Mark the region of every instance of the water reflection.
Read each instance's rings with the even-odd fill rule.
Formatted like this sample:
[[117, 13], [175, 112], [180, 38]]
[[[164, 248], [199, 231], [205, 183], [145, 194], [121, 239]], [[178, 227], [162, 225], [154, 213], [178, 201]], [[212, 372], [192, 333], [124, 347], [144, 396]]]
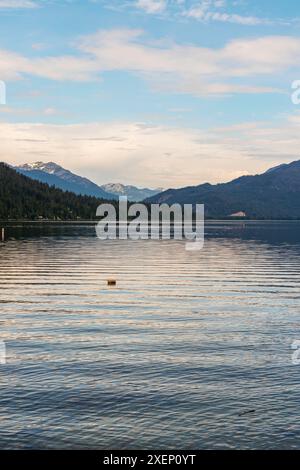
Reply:
[[[291, 343], [300, 337], [299, 300], [300, 222], [237, 222], [228, 223], [212, 222], [206, 225], [206, 241], [204, 251], [190, 253], [185, 251], [184, 242], [174, 241], [100, 241], [96, 239], [93, 225], [56, 225], [32, 224], [7, 227], [8, 241], [0, 246], [0, 339], [7, 343], [7, 364], [0, 367], [0, 444], [2, 448], [274, 448], [298, 448], [300, 429], [298, 413], [300, 399], [299, 368], [291, 363]], [[109, 289], [105, 283], [108, 277], [117, 278], [117, 286]]]

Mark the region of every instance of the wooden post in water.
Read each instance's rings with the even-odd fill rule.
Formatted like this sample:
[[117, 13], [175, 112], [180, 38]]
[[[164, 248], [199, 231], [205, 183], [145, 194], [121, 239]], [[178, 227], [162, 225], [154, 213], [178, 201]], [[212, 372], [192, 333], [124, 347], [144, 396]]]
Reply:
[[5, 240], [5, 230], [3, 227], [1, 230], [1, 241], [4, 242]]

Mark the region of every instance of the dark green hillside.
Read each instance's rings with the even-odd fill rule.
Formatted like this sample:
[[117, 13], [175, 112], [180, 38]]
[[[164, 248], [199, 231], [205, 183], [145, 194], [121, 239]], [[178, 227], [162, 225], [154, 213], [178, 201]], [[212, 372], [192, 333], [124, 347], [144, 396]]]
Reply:
[[56, 220], [95, 219], [96, 209], [99, 204], [103, 201], [94, 197], [76, 195], [70, 192], [66, 192], [43, 183], [33, 180], [18, 173], [4, 163], [0, 163], [0, 220], [15, 219], [24, 219], [33, 220], [41, 218]]

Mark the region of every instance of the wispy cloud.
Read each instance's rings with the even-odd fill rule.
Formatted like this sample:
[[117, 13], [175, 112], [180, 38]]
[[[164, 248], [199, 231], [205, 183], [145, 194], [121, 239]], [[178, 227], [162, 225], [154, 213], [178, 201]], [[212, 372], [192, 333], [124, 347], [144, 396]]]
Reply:
[[249, 16], [243, 16], [236, 14], [232, 14], [216, 12], [208, 12], [202, 17], [198, 16], [197, 10], [191, 10], [187, 12], [186, 11], [185, 16], [186, 16], [208, 22], [209, 21], [225, 22], [243, 25], [253, 26], [265, 24], [271, 24], [270, 20], [257, 17]]
[[223, 0], [202, 0], [202, 1], [193, 6], [189, 9], [185, 9], [182, 13], [183, 16], [205, 22], [213, 21], [233, 23], [243, 25], [254, 26], [262, 24], [271, 24], [270, 19], [261, 18], [254, 16], [245, 16], [238, 14], [225, 12], [224, 9], [227, 3]]
[[[276, 91], [271, 85], [263, 87], [253, 81], [253, 77], [261, 75], [271, 75], [294, 66], [297, 62], [296, 57], [300, 58], [300, 38], [277, 36], [265, 37], [254, 39], [239, 39], [229, 42], [220, 49], [189, 45], [171, 44], [145, 42], [142, 31], [136, 30], [113, 30], [111, 31], [100, 31], [94, 35], [83, 38], [79, 46], [83, 52], [92, 56], [101, 66], [103, 71], [108, 70], [124, 70], [139, 74], [151, 82], [156, 87], [174, 92], [187, 93], [198, 95], [218, 95], [240, 93], [259, 93]], [[236, 80], [251, 77], [251, 83], [238, 83]], [[231, 83], [230, 79], [235, 79], [235, 83]]]
[[35, 1], [29, 0], [0, 0], [0, 10], [1, 8], [5, 9], [32, 8], [36, 8], [39, 6], [38, 5]]
[[26, 108], [17, 107], [1, 106], [0, 109], [0, 116], [2, 114], [18, 116], [23, 116], [30, 117], [34, 116], [38, 117], [45, 116], [47, 117], [59, 115], [65, 115], [65, 113], [63, 113], [55, 108], [50, 107], [42, 109], [38, 109]]
[[164, 16], [178, 21], [179, 17], [188, 20], [193, 20], [205, 23], [217, 22], [241, 25], [254, 27], [261, 25], [270, 26], [279, 25], [283, 25], [287, 26], [299, 21], [299, 18], [270, 18], [257, 16], [249, 14], [243, 14], [242, 10], [244, 9], [245, 5], [249, 4], [248, 10], [252, 10], [249, 5], [253, 2], [247, 2], [243, 0], [122, 0], [89, 0], [93, 2], [102, 1], [106, 8], [119, 11], [136, 10], [142, 11], [146, 14], [156, 15], [160, 15], [164, 14]]
[[[124, 71], [138, 75], [142, 79], [147, 80], [155, 89], [180, 93], [188, 93], [198, 96], [220, 96], [238, 93], [269, 93], [280, 91], [272, 85], [274, 74], [287, 73], [288, 70], [296, 67], [300, 60], [300, 38], [285, 36], [269, 36], [252, 39], [237, 39], [229, 42], [220, 48], [213, 48], [160, 41], [145, 41], [143, 31], [126, 29], [124, 30], [102, 30], [94, 34], [83, 37], [77, 44], [77, 49], [73, 55], [57, 56], [44, 56], [31, 58], [5, 50], [0, 50], [0, 75], [3, 80], [20, 79], [30, 75], [53, 80], [70, 81], [82, 81], [99, 80], [102, 73], [114, 71]], [[269, 82], [267, 86], [259, 83], [260, 75], [265, 79], [269, 75]]]
[[167, 0], [138, 0], [135, 4], [136, 7], [143, 10], [147, 13], [151, 14], [160, 13], [164, 11], [166, 9], [167, 5]]

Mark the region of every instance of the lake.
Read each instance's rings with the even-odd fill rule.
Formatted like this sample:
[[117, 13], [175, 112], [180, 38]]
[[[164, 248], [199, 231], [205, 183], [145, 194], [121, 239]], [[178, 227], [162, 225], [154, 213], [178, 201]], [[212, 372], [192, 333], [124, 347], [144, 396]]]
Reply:
[[[17, 449], [154, 449], [286, 449], [299, 448], [300, 430], [300, 365], [293, 365], [291, 344], [300, 338], [300, 222], [213, 222], [207, 222], [204, 250], [187, 253], [184, 241], [101, 241], [96, 238], [94, 226], [90, 224], [10, 224], [6, 229], [8, 240], [0, 245], [0, 340], [6, 343], [7, 363], [0, 365], [0, 448]], [[107, 287], [107, 278], [117, 279], [116, 287]]]

